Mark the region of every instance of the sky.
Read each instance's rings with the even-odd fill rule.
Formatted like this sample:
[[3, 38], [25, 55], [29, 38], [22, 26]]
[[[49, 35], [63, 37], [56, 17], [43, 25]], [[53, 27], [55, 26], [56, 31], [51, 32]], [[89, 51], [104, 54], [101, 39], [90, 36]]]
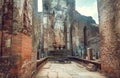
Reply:
[[42, 12], [42, 0], [38, 0], [38, 12]]
[[[96, 22], [98, 25], [98, 18], [97, 5], [97, 0], [76, 0], [76, 10], [81, 14], [87, 16], [92, 16], [93, 18]], [[42, 0], [38, 0], [38, 5], [39, 3], [38, 7], [38, 11], [41, 12], [42, 10], [43, 9], [39, 7], [42, 7]]]
[[97, 4], [97, 0], [76, 0], [76, 10], [81, 14], [87, 16], [92, 16], [93, 18], [96, 22], [98, 25], [98, 17]]

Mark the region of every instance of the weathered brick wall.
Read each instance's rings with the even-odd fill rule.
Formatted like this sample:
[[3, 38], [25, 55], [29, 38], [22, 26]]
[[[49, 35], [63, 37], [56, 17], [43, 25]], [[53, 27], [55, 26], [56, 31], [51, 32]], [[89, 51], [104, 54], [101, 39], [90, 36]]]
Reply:
[[101, 40], [100, 38], [101, 42], [101, 58], [102, 70], [106, 73], [114, 78], [120, 78], [120, 20], [119, 16], [120, 18], [120, 12], [119, 14], [120, 8], [120, 0], [98, 0], [99, 18], [100, 16], [99, 21], [100, 19], [100, 36]]
[[[22, 42], [21, 40], [22, 46], [21, 45], [22, 49], [22, 52], [21, 50], [22, 54], [21, 57], [22, 55], [22, 62], [21, 73], [22, 77], [20, 78], [30, 78], [32, 73], [32, 66], [31, 68], [32, 62], [32, 38], [26, 35], [22, 34]], [[34, 59], [34, 61], [35, 61], [35, 60]]]
[[14, 19], [13, 24], [13, 29], [12, 33], [13, 31], [12, 42], [12, 51], [13, 53], [12, 54], [18, 55], [20, 56], [20, 60], [19, 58], [17, 63], [18, 71], [15, 71], [18, 73], [18, 77], [23, 78], [30, 78], [32, 73], [32, 65], [31, 67], [32, 63], [31, 65], [32, 61], [32, 4], [31, 0], [24, 0], [18, 1], [14, 0], [14, 7], [13, 18], [14, 16], [13, 21]]
[[12, 52], [12, 42], [11, 44], [12, 40], [12, 35], [13, 37], [12, 33], [13, 19], [13, 0], [3, 0], [5, 1], [1, 0], [3, 1], [1, 6], [2, 8], [1, 18], [2, 16], [1, 22], [2, 20], [1, 24], [2, 36], [1, 35], [0, 39], [2, 39], [1, 43], [2, 42], [1, 50], [2, 48], [2, 56], [0, 56], [0, 63], [1, 67], [0, 65], [0, 70], [2, 74], [1, 77], [5, 78], [5, 76], [11, 77], [12, 78], [17, 77], [17, 72], [18, 74], [17, 70], [18, 70], [17, 62], [18, 64], [17, 60], [18, 60], [20, 56], [16, 55]]
[[11, 56], [4, 56], [0, 57], [0, 78], [18, 78], [18, 67], [16, 63], [17, 63], [17, 62], [20, 58], [20, 57], [16, 55], [17, 56], [13, 55], [9, 55]]
[[[21, 75], [18, 77], [23, 78], [30, 78], [33, 72], [34, 71], [35, 71], [36, 66], [37, 52], [39, 41], [39, 36], [38, 34], [40, 33], [39, 26], [39, 21], [38, 17], [36, 13], [36, 10], [32, 10], [35, 9], [34, 6], [38, 7], [36, 6], [38, 5], [33, 5], [33, 4], [32, 0], [25, 0], [22, 5], [23, 5], [23, 10], [20, 10], [18, 6], [18, 8], [16, 12], [17, 13], [18, 11], [20, 15], [20, 11], [22, 11], [22, 15], [21, 13], [22, 18], [21, 17], [17, 17], [16, 18], [15, 20], [19, 22], [19, 23], [16, 23], [15, 21], [15, 25], [17, 24], [17, 25], [19, 29], [15, 29], [15, 34], [16, 34], [21, 37], [22, 42], [21, 40], [20, 42], [21, 46], [21, 66], [19, 72], [18, 70], [18, 75]], [[22, 25], [22, 28], [19, 26]], [[20, 20], [19, 18], [20, 18], [22, 19]]]
[[[3, 55], [0, 58], [0, 77], [6, 78], [5, 77], [5, 76], [11, 78], [30, 78], [33, 72], [36, 68], [37, 50], [38, 49], [36, 45], [38, 45], [39, 41], [39, 29], [33, 31], [32, 28], [37, 27], [39, 27], [39, 18], [33, 19], [35, 15], [34, 11], [38, 12], [35, 9], [33, 12], [33, 8], [34, 6], [37, 7], [37, 5], [34, 5], [32, 1], [33, 0], [4, 0], [3, 9], [2, 27], [3, 27], [2, 31], [3, 31], [2, 51]], [[34, 37], [36, 37], [37, 35], [38, 40], [36, 39], [37, 44], [33, 45], [34, 41]], [[37, 0], [34, 0], [34, 2], [37, 2]], [[0, 35], [0, 39], [1, 41], [1, 37]], [[32, 33], [37, 32], [34, 34]], [[37, 21], [36, 23], [34, 22]], [[35, 48], [33, 47], [36, 46]], [[0, 6], [1, 8], [1, 4]], [[1, 14], [0, 16], [1, 18]]]
[[2, 21], [2, 32], [3, 30], [2, 39], [2, 52], [5, 57], [6, 55], [10, 54], [11, 43], [11, 39], [12, 25], [12, 20], [13, 16], [12, 18], [13, 14], [12, 11], [13, 13], [13, 0], [8, 1], [10, 0], [4, 0], [3, 4], [3, 8]]
[[[3, 1], [1, 0], [0, 3], [0, 49], [1, 49], [1, 44], [2, 32], [1, 33], [2, 25], [2, 9]], [[0, 50], [0, 54], [1, 54], [1, 50]]]
[[[2, 48], [2, 56], [0, 56], [0, 77], [3, 78], [10, 77], [8, 78], [13, 78], [17, 77], [18, 71], [18, 66], [17, 66], [19, 63], [20, 56], [15, 54], [15, 53], [12, 52], [12, 43], [11, 45], [12, 38], [12, 34], [13, 18], [13, 0], [2, 0], [0, 1], [0, 11], [1, 9], [0, 13], [1, 11], [0, 16], [0, 34], [2, 34], [2, 36], [0, 36], [0, 40], [2, 39], [2, 41], [1, 40], [0, 42], [2, 42], [2, 47], [1, 45], [0, 48], [1, 50]], [[2, 4], [1, 2], [2, 1]]]
[[13, 11], [13, 23], [14, 21], [12, 29], [13, 31], [12, 32], [13, 34], [17, 34], [17, 33], [22, 31], [23, 27], [23, 21], [24, 17], [23, 19], [24, 13], [23, 13], [25, 9], [24, 7], [25, 5], [25, 0], [14, 0]]

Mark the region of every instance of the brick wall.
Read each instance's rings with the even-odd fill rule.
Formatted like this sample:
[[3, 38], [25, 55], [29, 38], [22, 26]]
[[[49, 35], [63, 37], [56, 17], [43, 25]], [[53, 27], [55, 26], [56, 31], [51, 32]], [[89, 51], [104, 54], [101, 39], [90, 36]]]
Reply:
[[107, 73], [108, 75], [113, 77], [114, 78], [120, 78], [120, 22], [119, 24], [120, 18], [119, 19], [120, 15], [120, 12], [119, 14], [120, 8], [120, 1], [118, 0], [98, 0], [99, 18], [100, 16], [99, 21], [100, 19], [100, 36], [101, 40], [100, 38], [101, 42], [101, 64], [102, 68], [101, 66], [103, 72]]
[[[1, 66], [2, 66], [1, 70], [3, 71], [1, 72], [5, 74], [9, 74], [9, 77], [12, 78], [17, 78], [15, 77], [20, 78], [30, 78], [32, 74], [32, 73], [35, 69], [36, 63], [35, 64], [36, 60], [35, 58], [37, 58], [36, 56], [36, 52], [32, 52], [32, 39], [31, 37], [26, 35], [22, 33], [17, 34], [19, 35], [13, 35], [12, 38], [13, 42], [12, 40], [12, 45], [11, 45], [12, 47], [10, 53], [11, 51], [11, 56], [4, 57], [0, 58], [0, 63], [3, 63], [1, 64], [0, 65]], [[7, 71], [2, 69], [6, 68], [7, 68]], [[6, 60], [7, 58], [7, 62]], [[6, 63], [8, 64], [5, 64]]]
[[[20, 0], [22, 1], [14, 0], [4, 0], [4, 5], [3, 7], [4, 11], [3, 13], [4, 15], [2, 19], [3, 23], [2, 25], [3, 27], [2, 32], [3, 30], [3, 36], [2, 47], [3, 51], [2, 49], [3, 56], [0, 57], [0, 77], [6, 78], [7, 75], [8, 77], [9, 78], [30, 78], [33, 72], [34, 70], [35, 72], [36, 66], [37, 52], [37, 48], [36, 46], [33, 51], [33, 43], [34, 36], [33, 36], [32, 32], [36, 31], [40, 32], [39, 31], [38, 29], [33, 31], [32, 28], [32, 27], [36, 25], [34, 25], [35, 23], [38, 27], [39, 26], [39, 22], [33, 23], [34, 21], [32, 20], [34, 16], [32, 16], [33, 10], [32, 0]], [[0, 32], [0, 46], [1, 44], [1, 30]], [[37, 41], [37, 46], [39, 42], [39, 38]], [[34, 33], [35, 37], [37, 34], [37, 37], [39, 33], [35, 34]], [[37, 18], [36, 20], [39, 21]], [[13, 4], [14, 1], [14, 6]], [[35, 4], [34, 6], [36, 6]]]
[[23, 34], [22, 35], [22, 43], [21, 41], [22, 45], [21, 48], [22, 46], [22, 50], [21, 53], [22, 51], [21, 57], [22, 55], [22, 65], [21, 70], [22, 78], [30, 78], [32, 73], [32, 66], [31, 68], [32, 60], [32, 38]]
[[8, 2], [8, 0], [4, 0], [2, 8], [3, 9], [2, 18], [2, 29], [3, 33], [2, 38], [3, 39], [2, 44], [2, 50], [3, 56], [8, 56], [6, 55], [10, 54], [11, 43], [11, 39], [12, 25], [12, 20], [13, 16], [12, 18], [13, 14], [12, 12], [13, 10], [13, 0], [9, 0]]

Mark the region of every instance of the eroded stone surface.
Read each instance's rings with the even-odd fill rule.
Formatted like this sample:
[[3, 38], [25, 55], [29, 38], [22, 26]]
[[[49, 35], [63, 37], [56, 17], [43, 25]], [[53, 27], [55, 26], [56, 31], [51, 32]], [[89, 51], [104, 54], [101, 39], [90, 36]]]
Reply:
[[[79, 55], [81, 58], [80, 54], [85, 51], [85, 47], [89, 47], [93, 48], [94, 54], [99, 53], [99, 32], [97, 24], [95, 22], [92, 17], [90, 17], [84, 16], [79, 13], [75, 10], [75, 0], [60, 0], [62, 1], [56, 0], [51, 1], [47, 0], [43, 0], [43, 17], [44, 34], [44, 50], [54, 50], [54, 47], [58, 47], [58, 48], [63, 46], [67, 49], [69, 50], [73, 50], [74, 54], [73, 52], [74, 55]], [[86, 26], [86, 30], [85, 28]]]
[[[40, 34], [40, 30], [39, 21], [38, 17], [40, 17], [34, 12], [37, 12], [37, 10], [32, 8], [36, 8], [38, 6], [33, 3], [37, 2], [36, 0], [32, 1], [34, 0], [0, 0], [0, 77], [7, 78], [30, 78], [32, 74], [33, 70], [34, 72], [36, 67], [37, 51], [39, 43], [39, 38], [40, 38], [38, 34]], [[32, 19], [36, 17], [37, 17], [34, 21]], [[32, 27], [34, 26], [35, 28]], [[1, 45], [2, 43], [2, 47]], [[34, 40], [35, 39], [37, 40]]]
[[110, 75], [114, 78], [120, 78], [120, 22], [119, 24], [120, 18], [119, 19], [120, 14], [119, 11], [120, 11], [119, 7], [120, 8], [119, 4], [120, 6], [120, 1], [118, 0], [98, 0], [99, 18], [100, 16], [99, 21], [100, 19], [100, 30], [101, 46], [101, 56], [102, 70]]
[[86, 56], [86, 53], [83, 52], [87, 52], [86, 51], [87, 46], [89, 49], [89, 47], [93, 49], [93, 53], [95, 56], [95, 53], [99, 53], [99, 29], [97, 25], [93, 19], [94, 18], [90, 17], [84, 16], [80, 14], [76, 11], [74, 11], [73, 20], [72, 18], [73, 22], [71, 26], [72, 30], [71, 35], [72, 33], [72, 41], [73, 51], [76, 56], [81, 56], [79, 57], [84, 56]]
[[50, 62], [48, 62], [43, 68], [42, 66], [42, 70], [41, 68], [35, 78], [107, 78], [101, 74], [97, 72], [89, 72], [88, 69], [87, 71], [85, 67], [74, 62], [73, 62], [70, 64], [62, 64]]

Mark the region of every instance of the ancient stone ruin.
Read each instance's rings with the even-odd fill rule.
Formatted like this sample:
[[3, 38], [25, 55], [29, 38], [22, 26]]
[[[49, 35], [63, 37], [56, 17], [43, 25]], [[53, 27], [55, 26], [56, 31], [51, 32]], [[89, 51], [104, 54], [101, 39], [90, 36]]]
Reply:
[[[97, 0], [98, 6], [99, 20], [99, 24], [96, 24], [95, 20], [90, 16], [85, 16], [76, 11], [75, 6], [75, 0], [42, 0], [43, 10], [42, 12], [38, 12], [38, 0], [0, 0], [0, 78], [37, 78], [40, 76], [40, 78], [43, 77], [39, 75], [37, 76], [37, 72], [39, 74], [40, 68], [41, 68], [47, 63], [52, 60], [58, 63], [63, 62], [57, 65], [59, 66], [55, 66], [56, 64], [51, 64], [52, 71], [50, 69], [49, 73], [47, 72], [48, 75], [46, 77], [52, 78], [56, 78], [57, 77], [51, 75], [51, 72], [56, 71], [59, 68], [63, 68], [62, 72], [66, 77], [64, 78], [74, 78], [73, 74], [76, 75], [74, 71], [76, 72], [80, 71], [79, 69], [74, 70], [76, 69], [71, 65], [79, 66], [75, 68], [80, 68], [81, 66], [81, 71], [88, 71], [84, 74], [88, 74], [88, 72], [93, 71], [98, 71], [103, 72], [103, 73], [105, 77], [101, 76], [98, 77], [95, 75], [96, 78], [110, 78], [120, 78], [120, 23], [119, 25], [120, 17], [119, 19], [120, 13], [119, 14], [120, 8], [120, 0]], [[66, 73], [63, 73], [63, 69], [65, 69], [66, 68], [70, 66], [71, 70], [66, 70], [70, 74], [66, 76]], [[82, 77], [80, 72], [77, 76]], [[64, 62], [66, 66], [61, 66]], [[57, 72], [58, 74], [57, 78], [59, 78], [59, 72]], [[92, 78], [94, 77], [90, 76], [88, 76]], [[73, 71], [71, 75], [70, 73]], [[78, 64], [74, 63], [77, 62]], [[57, 68], [54, 70], [52, 69]], [[83, 68], [86, 67], [86, 69]], [[99, 75], [101, 75], [100, 72]]]

